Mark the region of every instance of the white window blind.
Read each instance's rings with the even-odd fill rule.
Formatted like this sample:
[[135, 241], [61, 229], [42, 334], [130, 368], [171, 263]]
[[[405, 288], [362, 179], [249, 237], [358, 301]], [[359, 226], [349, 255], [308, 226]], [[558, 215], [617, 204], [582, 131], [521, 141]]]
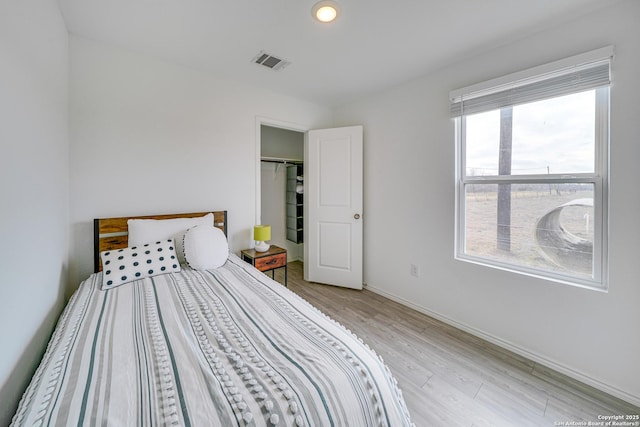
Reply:
[[[472, 87], [452, 92], [451, 97], [451, 116], [456, 117], [498, 109], [507, 106], [517, 105], [539, 100], [551, 98], [610, 85], [610, 58], [613, 53], [613, 47], [608, 47], [572, 58], [547, 65], [552, 71], [540, 73], [537, 69], [511, 76], [506, 76], [501, 79], [496, 79], [494, 86], [482, 88]], [[564, 64], [586, 60], [586, 62], [572, 64], [568, 66]], [[500, 84], [500, 80], [509, 82]], [[525, 76], [529, 73], [533, 76]]]

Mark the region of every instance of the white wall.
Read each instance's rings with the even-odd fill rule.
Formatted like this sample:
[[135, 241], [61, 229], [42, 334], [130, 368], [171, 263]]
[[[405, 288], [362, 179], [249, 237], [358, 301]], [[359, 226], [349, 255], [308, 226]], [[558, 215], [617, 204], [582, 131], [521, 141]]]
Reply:
[[69, 182], [68, 177], [68, 84], [68, 46], [67, 33], [55, 0], [22, 1], [11, 0], [0, 2], [0, 232], [3, 241], [0, 247], [0, 334], [1, 340], [0, 361], [0, 425], [7, 425], [14, 413], [18, 402], [41, 357], [54, 324], [62, 308], [67, 279]]
[[[640, 2], [630, 0], [604, 11], [580, 18], [568, 25], [549, 30], [448, 67], [419, 79], [336, 110], [337, 124], [363, 123], [365, 130], [365, 234], [376, 238], [365, 238], [365, 279], [370, 288], [432, 314], [640, 405], [640, 308], [640, 258], [639, 183], [636, 174], [640, 160], [640, 123], [637, 105], [640, 94], [640, 25]], [[608, 293], [592, 291], [454, 260], [454, 135], [448, 109], [448, 92], [454, 89], [604, 46], [615, 44], [611, 97], [610, 288]], [[420, 265], [422, 276], [416, 279], [410, 276], [410, 263]], [[428, 55], [428, 42], [420, 54]]]
[[229, 238], [231, 249], [237, 253], [252, 244], [252, 228], [255, 222], [258, 172], [256, 147], [257, 123], [266, 118], [272, 121], [292, 123], [304, 128], [325, 126], [331, 123], [331, 111], [327, 108], [263, 90], [218, 79], [209, 74], [169, 63], [72, 35], [70, 44], [71, 54], [70, 103], [71, 125], [71, 219], [72, 225], [71, 280], [77, 282], [92, 272], [92, 219], [96, 217], [228, 209]]

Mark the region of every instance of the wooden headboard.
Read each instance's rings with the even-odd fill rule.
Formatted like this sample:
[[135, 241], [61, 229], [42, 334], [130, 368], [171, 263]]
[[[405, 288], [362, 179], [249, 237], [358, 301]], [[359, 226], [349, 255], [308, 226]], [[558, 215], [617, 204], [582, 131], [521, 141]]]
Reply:
[[[94, 271], [97, 272], [101, 270], [100, 252], [110, 250], [125, 248], [128, 246], [128, 228], [127, 221], [130, 219], [154, 219], [158, 220], [167, 219], [184, 218], [201, 217], [211, 212], [199, 212], [197, 213], [190, 213], [155, 215], [106, 218], [100, 218], [94, 219]], [[214, 216], [213, 225], [223, 231], [227, 236], [227, 211], [211, 211]]]

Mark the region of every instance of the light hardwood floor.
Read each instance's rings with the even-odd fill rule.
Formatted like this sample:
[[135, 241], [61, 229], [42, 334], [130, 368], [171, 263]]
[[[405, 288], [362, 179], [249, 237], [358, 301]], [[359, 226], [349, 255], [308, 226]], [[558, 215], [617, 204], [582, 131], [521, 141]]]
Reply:
[[[298, 262], [288, 263], [288, 285], [291, 290], [355, 333], [381, 355], [398, 381], [416, 426], [552, 426], [599, 422], [598, 415], [625, 415], [640, 414], [640, 408], [613, 397], [522, 357], [367, 290], [358, 291], [306, 282], [302, 278], [302, 264]], [[276, 272], [275, 279], [283, 283], [283, 274], [281, 269]]]

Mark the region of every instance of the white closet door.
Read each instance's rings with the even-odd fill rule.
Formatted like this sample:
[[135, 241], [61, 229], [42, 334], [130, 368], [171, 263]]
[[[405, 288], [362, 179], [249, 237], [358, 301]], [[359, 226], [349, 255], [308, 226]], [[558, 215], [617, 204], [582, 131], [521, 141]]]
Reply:
[[305, 223], [304, 227], [305, 257], [305, 280], [358, 289], [362, 289], [363, 275], [363, 221], [362, 217], [363, 199], [363, 126], [348, 127], [308, 131], [306, 136], [305, 169]]

